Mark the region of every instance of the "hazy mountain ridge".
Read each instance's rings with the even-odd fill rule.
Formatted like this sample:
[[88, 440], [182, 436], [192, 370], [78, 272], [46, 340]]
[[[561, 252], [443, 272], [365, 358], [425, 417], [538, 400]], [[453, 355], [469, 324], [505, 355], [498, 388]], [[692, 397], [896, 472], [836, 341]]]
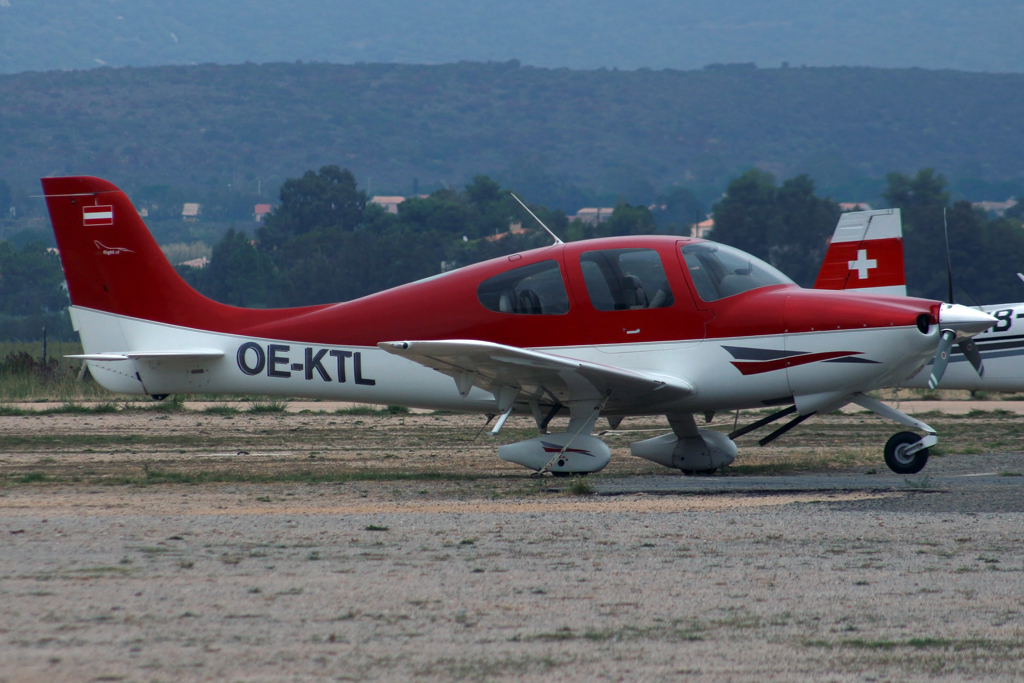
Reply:
[[673, 0], [571, 0], [504, 3], [485, 0], [379, 0], [373, 3], [332, 0], [75, 0], [8, 0], [0, 9], [0, 73], [34, 70], [173, 64], [295, 61], [437, 63], [518, 59], [527, 64], [550, 67], [697, 68], [711, 62], [755, 62], [761, 66], [798, 65], [950, 68], [975, 71], [1024, 72], [1024, 47], [1017, 28], [1024, 22], [1024, 7], [1012, 0], [997, 0], [969, 5], [953, 0], [843, 0], [809, 5], [805, 0], [723, 0], [713, 3]]
[[128, 186], [157, 183], [203, 186], [279, 181], [325, 164], [348, 166], [368, 189], [409, 192], [459, 184], [478, 172], [494, 173], [510, 186], [535, 189], [538, 202], [573, 210], [570, 199], [553, 200], [552, 193], [570, 194], [573, 185], [646, 202], [666, 186], [677, 184], [720, 190], [738, 171], [755, 164], [786, 177], [804, 171], [841, 199], [872, 200], [871, 178], [931, 166], [955, 178], [1003, 182], [994, 193], [1015, 192], [1022, 184], [1024, 76], [941, 71], [853, 68], [759, 69], [736, 67], [690, 71], [586, 71], [467, 63], [443, 66], [290, 64], [106, 69], [0, 75], [0, 177], [24, 187], [49, 174], [97, 174]]

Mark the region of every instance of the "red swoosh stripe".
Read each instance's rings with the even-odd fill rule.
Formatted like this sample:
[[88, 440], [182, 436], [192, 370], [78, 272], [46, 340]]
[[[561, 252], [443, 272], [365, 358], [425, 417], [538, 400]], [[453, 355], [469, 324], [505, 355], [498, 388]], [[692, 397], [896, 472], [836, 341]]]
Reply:
[[863, 352], [841, 351], [810, 353], [804, 355], [763, 361], [732, 361], [733, 365], [744, 375], [758, 374], [805, 364], [861, 354]]

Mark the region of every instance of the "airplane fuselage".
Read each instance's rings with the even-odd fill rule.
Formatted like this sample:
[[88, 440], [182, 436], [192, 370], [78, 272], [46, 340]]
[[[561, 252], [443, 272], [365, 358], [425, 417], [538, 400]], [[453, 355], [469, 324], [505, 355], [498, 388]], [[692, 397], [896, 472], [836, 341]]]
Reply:
[[[773, 284], [705, 303], [696, 290], [680, 249], [697, 241], [671, 237], [631, 237], [560, 245], [472, 266], [347, 303], [300, 309], [271, 321], [211, 320], [211, 329], [197, 329], [173, 320], [156, 321], [74, 305], [72, 314], [87, 353], [123, 349], [206, 349], [221, 352], [221, 358], [144, 358], [109, 362], [89, 360], [93, 377], [112, 391], [140, 394], [214, 393], [261, 394], [492, 413], [496, 411], [496, 396], [476, 386], [462, 397], [451, 377], [379, 349], [378, 343], [414, 339], [474, 339], [545, 352], [558, 356], [655, 375], [684, 379], [697, 388], [693, 394], [667, 404], [654, 395], [647, 404], [605, 407], [604, 414], [656, 414], [754, 408], [804, 401], [820, 401], [903, 381], [930, 360], [937, 340], [935, 302], [897, 297], [852, 296], [846, 293], [802, 289], [792, 284]], [[662, 289], [671, 290], [671, 304], [657, 307], [614, 309], [591, 297], [585, 272], [592, 254], [626, 248], [651, 252], [664, 266]], [[566, 283], [566, 307], [550, 314], [490, 310], [482, 301], [481, 286], [513, 270], [549, 264]], [[919, 325], [921, 315], [932, 321], [923, 332]]]

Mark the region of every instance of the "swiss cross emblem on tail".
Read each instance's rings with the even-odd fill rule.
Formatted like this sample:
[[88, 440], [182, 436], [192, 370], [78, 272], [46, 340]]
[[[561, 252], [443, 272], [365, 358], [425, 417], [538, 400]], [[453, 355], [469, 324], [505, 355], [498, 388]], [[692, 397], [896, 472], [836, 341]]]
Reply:
[[877, 268], [877, 260], [867, 258], [867, 249], [862, 249], [857, 251], [857, 259], [848, 261], [849, 270], [857, 270], [859, 279], [868, 279], [869, 270], [873, 268]]
[[815, 289], [854, 290], [864, 293], [906, 296], [900, 215], [898, 209], [853, 212], [842, 214], [828, 248], [815, 285]]
[[86, 227], [96, 226], [113, 225], [113, 207], [109, 205], [107, 206], [83, 206], [83, 225]]

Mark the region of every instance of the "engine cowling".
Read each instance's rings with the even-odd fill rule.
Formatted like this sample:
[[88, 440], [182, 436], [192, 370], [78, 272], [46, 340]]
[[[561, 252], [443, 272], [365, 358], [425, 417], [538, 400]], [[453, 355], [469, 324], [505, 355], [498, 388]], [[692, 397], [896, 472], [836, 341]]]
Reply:
[[609, 464], [611, 454], [608, 446], [595, 436], [581, 435], [574, 437], [569, 433], [545, 434], [533, 439], [502, 446], [498, 448], [498, 457], [503, 460], [515, 463], [536, 471], [542, 468], [568, 444], [568, 448], [554, 461], [551, 467], [552, 473], [561, 474], [586, 473], [599, 471]]
[[737, 453], [737, 445], [723, 433], [701, 429], [698, 436], [681, 438], [672, 433], [646, 440], [632, 443], [630, 447], [631, 455], [652, 461], [667, 467], [690, 471], [709, 471], [728, 466], [734, 461]]

